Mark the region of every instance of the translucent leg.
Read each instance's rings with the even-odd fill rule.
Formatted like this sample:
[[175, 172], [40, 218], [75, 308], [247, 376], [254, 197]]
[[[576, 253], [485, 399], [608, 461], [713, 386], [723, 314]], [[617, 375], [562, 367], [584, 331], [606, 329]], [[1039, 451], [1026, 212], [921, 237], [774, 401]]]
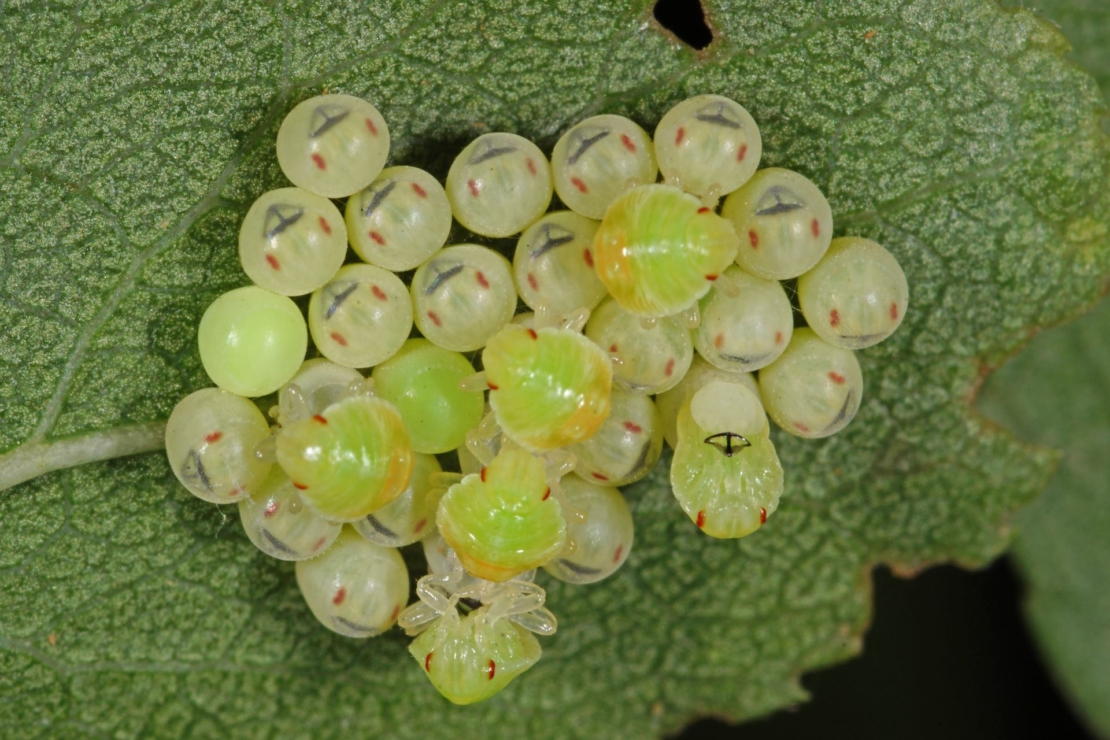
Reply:
[[255, 458], [261, 462], [269, 464], [273, 464], [277, 462], [276, 451], [276, 443], [277, 433], [268, 436], [257, 445], [254, 451]]
[[430, 473], [428, 483], [432, 489], [445, 489], [449, 488], [462, 480], [463, 476], [461, 473], [457, 473], [444, 471], [438, 471]]
[[564, 476], [571, 473], [575, 469], [577, 462], [577, 457], [571, 452], [565, 448], [550, 451], [544, 455], [546, 479], [550, 482], [557, 481]]
[[740, 287], [736, 280], [727, 273], [722, 273], [718, 278], [715, 287], [723, 292], [729, 298], [736, 299], [740, 294]]
[[279, 393], [278, 420], [281, 425], [285, 426], [311, 416], [308, 401], [303, 391], [297, 383], [289, 383], [282, 387]]
[[701, 198], [703, 206], [715, 210], [721, 198], [725, 193], [722, 187], [718, 184], [714, 184], [709, 189]]
[[483, 392], [489, 389], [485, 372], [484, 371], [465, 377], [459, 381], [459, 388], [465, 392]]
[[552, 612], [543, 607], [523, 614], [512, 615], [507, 618], [534, 633], [549, 637], [557, 631], [557, 620]]
[[588, 321], [590, 314], [590, 310], [586, 308], [579, 308], [564, 317], [561, 322], [561, 328], [568, 329], [577, 333], [582, 331]]
[[696, 302], [680, 314], [680, 317], [686, 327], [691, 330], [696, 328], [700, 322], [700, 313], [699, 304]]
[[653, 330], [658, 324], [660, 320], [656, 317], [641, 317], [640, 321], [641, 327], [645, 330]]
[[482, 466], [488, 465], [493, 459], [501, 447], [501, 431], [491, 410], [483, 419], [477, 427], [469, 431], [467, 435], [467, 448], [477, 459]]

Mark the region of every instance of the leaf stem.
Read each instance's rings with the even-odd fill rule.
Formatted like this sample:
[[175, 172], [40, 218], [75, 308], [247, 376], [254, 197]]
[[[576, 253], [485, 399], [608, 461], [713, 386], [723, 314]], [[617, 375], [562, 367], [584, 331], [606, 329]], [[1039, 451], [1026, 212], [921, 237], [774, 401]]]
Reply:
[[165, 436], [165, 421], [160, 421], [117, 428], [54, 441], [24, 444], [0, 456], [0, 492], [49, 472], [79, 465], [163, 449]]

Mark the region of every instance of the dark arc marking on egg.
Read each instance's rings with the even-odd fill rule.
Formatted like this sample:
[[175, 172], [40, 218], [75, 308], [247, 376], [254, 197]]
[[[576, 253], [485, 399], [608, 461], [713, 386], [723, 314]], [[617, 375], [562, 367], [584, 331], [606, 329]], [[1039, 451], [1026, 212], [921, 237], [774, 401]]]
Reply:
[[597, 575], [603, 572], [602, 570], [597, 568], [593, 568], [575, 563], [567, 559], [559, 559], [558, 563], [565, 568], [578, 575], [589, 576]]
[[299, 553], [295, 550], [264, 528], [260, 528], [259, 530], [265, 540], [273, 549], [286, 555], [295, 556]]
[[[739, 434], [731, 432], [722, 432], [705, 438], [704, 442], [720, 450], [726, 457], [730, 458], [735, 454], [739, 452], [745, 447], [750, 447], [751, 443], [743, 436]], [[737, 446], [733, 446], [738, 440], [741, 444]], [[717, 441], [722, 438], [724, 439], [724, 443]]]
[[500, 157], [518, 151], [515, 147], [508, 146], [496, 147], [495, 146], [487, 149], [483, 152], [472, 157], [468, 164], [471, 165], [476, 165], [498, 157]]
[[575, 165], [580, 158], [595, 144], [605, 138], [610, 134], [610, 130], [603, 130], [592, 136], [588, 136], [576, 131], [571, 137], [571, 141], [576, 143], [576, 149], [572, 152], [567, 161], [569, 165]]
[[456, 264], [445, 270], [440, 270], [438, 266], [433, 263], [429, 268], [435, 272], [435, 276], [425, 289], [425, 295], [432, 295], [444, 284], [449, 280], [460, 274], [466, 266], [461, 263]]
[[377, 634], [378, 630], [372, 627], [362, 625], [340, 616], [333, 616], [332, 618], [334, 623], [344, 627], [353, 632], [368, 636]]
[[829, 433], [848, 417], [849, 407], [853, 399], [853, 391], [849, 390], [842, 405], [835, 418], [824, 428], [823, 433]]
[[[317, 127], [310, 131], [309, 137], [313, 139], [317, 138], [326, 133], [345, 119], [351, 114], [349, 109], [341, 106], [331, 105], [321, 105], [314, 109], [311, 123]], [[318, 119], [324, 119], [317, 124]]]
[[745, 365], [749, 365], [760, 362], [769, 356], [772, 353], [765, 353], [761, 355], [751, 356], [746, 356], [720, 353], [719, 356], [722, 360], [738, 363]]
[[374, 191], [369, 203], [363, 210], [363, 216], [367, 218], [371, 216], [374, 211], [382, 205], [395, 188], [397, 184], [396, 180], [392, 180], [379, 190]]
[[[756, 216], [775, 216], [801, 209], [805, 207], [798, 197], [786, 187], [780, 186], [772, 186], [760, 200], [759, 206], [756, 212]], [[773, 198], [775, 203], [764, 206], [768, 199]], [[783, 197], [794, 200], [794, 202], [783, 201]]]
[[[263, 224], [263, 234], [265, 239], [271, 239], [279, 235], [299, 221], [304, 216], [305, 208], [289, 204], [276, 203], [269, 206], [266, 211]], [[269, 225], [274, 219], [278, 220], [274, 226]]]
[[397, 534], [379, 521], [374, 515], [371, 514], [366, 516], [366, 522], [378, 533], [391, 539], [397, 539]]
[[197, 481], [207, 491], [212, 492], [212, 487], [211, 482], [200, 455], [195, 449], [191, 449], [183, 462], [181, 470], [182, 478], [188, 481]]
[[727, 105], [719, 102], [710, 104], [701, 108], [694, 114], [694, 118], [699, 121], [732, 129], [742, 129], [743, 126], [740, 121], [726, 115]]
[[563, 227], [549, 223], [542, 226], [538, 232], [543, 241], [536, 249], [530, 252], [530, 259], [534, 260], [552, 250], [574, 241], [575, 235], [571, 232]]
[[632, 466], [629, 472], [625, 477], [626, 479], [639, 473], [646, 465], [651, 452], [652, 444], [651, 440], [647, 440], [643, 445], [637, 459]]
[[354, 280], [349, 286], [335, 295], [325, 314], [325, 319], [330, 319], [341, 306], [358, 287], [359, 283]]

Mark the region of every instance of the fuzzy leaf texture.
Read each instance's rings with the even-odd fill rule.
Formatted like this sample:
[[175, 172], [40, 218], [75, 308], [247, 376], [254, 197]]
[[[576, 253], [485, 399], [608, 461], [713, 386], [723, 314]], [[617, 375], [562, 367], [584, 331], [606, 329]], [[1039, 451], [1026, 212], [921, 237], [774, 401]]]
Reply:
[[911, 312], [894, 338], [861, 354], [867, 393], [858, 417], [846, 431], [820, 443], [776, 436], [787, 478], [782, 505], [763, 530], [741, 541], [716, 541], [698, 533], [669, 494], [665, 459], [650, 478], [629, 491], [638, 532], [629, 561], [609, 582], [576, 588], [543, 579], [561, 626], [538, 665], [496, 698], [474, 707], [452, 708], [430, 687], [397, 632], [368, 642], [340, 638], [317, 625], [297, 592], [291, 568], [251, 548], [234, 516], [188, 496], [158, 452], [59, 470], [0, 493], [0, 716], [7, 738], [249, 738], [648, 737], [707, 713], [743, 720], [802, 700], [801, 673], [858, 653], [869, 616], [869, 568], [880, 561], [911, 571], [937, 561], [983, 564], [1006, 547], [1012, 514], [1042, 488], [1054, 459], [980, 420], [968, 407], [984, 366], [1019, 347], [1033, 329], [1060, 321], [1093, 301], [1110, 266], [1107, 138], [1098, 124], [1103, 104], [1093, 79], [1066, 60], [1063, 36], [1029, 12], [1004, 10], [992, 0], [712, 0], [706, 7], [718, 39], [699, 56], [650, 21], [650, 3], [597, 0], [192, 1], [153, 3], [7, 3], [0, 12], [0, 194], [0, 485], [43, 470], [156, 446], [158, 426], [181, 396], [207, 384], [194, 344], [203, 308], [221, 292], [244, 283], [235, 248], [238, 224], [254, 197], [283, 183], [272, 145], [281, 118], [297, 101], [326, 89], [368, 97], [383, 111], [395, 138], [392, 161], [426, 166], [440, 177], [465, 143], [484, 131], [509, 129], [548, 148], [570, 123], [600, 111], [627, 114], [651, 130], [667, 107], [693, 93], [716, 92], [739, 99], [762, 125], [766, 165], [789, 166], [811, 177], [829, 196], [839, 233], [875, 237], [900, 258], [911, 284]]

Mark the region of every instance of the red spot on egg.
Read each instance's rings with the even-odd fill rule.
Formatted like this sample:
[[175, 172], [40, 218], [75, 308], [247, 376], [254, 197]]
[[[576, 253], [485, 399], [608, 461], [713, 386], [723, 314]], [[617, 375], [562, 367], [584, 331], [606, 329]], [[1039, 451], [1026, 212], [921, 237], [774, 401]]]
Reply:
[[545, 501], [550, 497], [551, 493], [551, 488], [547, 487], [541, 501]]
[[278, 501], [270, 501], [266, 507], [264, 511], [264, 517], [268, 518], [273, 516], [278, 510], [280, 506]]
[[530, 336], [533, 340], [537, 340], [538, 336], [535, 330], [531, 328], [527, 328], [526, 330]]
[[434, 652], [429, 652], [426, 656], [424, 663], [424, 665], [426, 672], [430, 672], [430, 668]]
[[719, 276], [716, 274], [705, 275], [707, 281], [713, 282], [717, 280]]
[[642, 427], [638, 425], [631, 421], [625, 421], [623, 425], [626, 430], [633, 433], [637, 434], [642, 432]]
[[614, 553], [613, 562], [615, 563], [619, 563], [621, 559], [623, 552], [623, 544], [618, 545]]
[[487, 381], [487, 387], [492, 391], [494, 391], [499, 390], [499, 386], [496, 385]]
[[531, 175], [535, 176], [537, 173], [536, 167], [534, 161], [530, 158], [526, 158], [526, 164], [528, 169]]
[[370, 231], [369, 234], [370, 238], [375, 242], [380, 245], [384, 245], [385, 241], [384, 237], [377, 231]]
[[438, 327], [442, 327], [442, 322], [439, 316], [433, 311], [427, 311], [427, 315], [430, 320]]
[[480, 472], [480, 478], [482, 482], [486, 482], [487, 478], [487, 468], [483, 467]]
[[750, 244], [752, 249], [759, 249], [759, 239], [758, 235], [754, 230], [750, 230], [748, 234]]
[[467, 181], [467, 186], [472, 196], [476, 197], [480, 194], [480, 189], [477, 182], [472, 179]]
[[413, 190], [419, 197], [423, 198], [427, 198], [427, 193], [420, 185], [416, 183], [411, 184]]
[[528, 273], [527, 278], [529, 285], [534, 292], [539, 290], [538, 282], [536, 278], [533, 273]]
[[820, 225], [818, 219], [814, 218], [811, 223], [811, 230], [814, 238], [818, 238], [820, 235]]
[[327, 425], [327, 419], [321, 415], [317, 414], [312, 417], [314, 421], [318, 423], [323, 425]]
[[312, 552], [316, 552], [320, 550], [327, 542], [327, 537], [322, 537], [317, 540], [314, 544], [312, 548]]
[[372, 294], [378, 299], [384, 302], [388, 301], [388, 297], [386, 293], [377, 285], [372, 285], [371, 290]]
[[571, 182], [578, 191], [584, 194], [588, 192], [588, 187], [581, 179], [576, 177], [572, 177]]
[[697, 512], [696, 520], [696, 524], [699, 528], [703, 528], [705, 524], [706, 518], [706, 514], [704, 510]]
[[746, 156], [748, 150], [748, 146], [746, 144], [742, 144], [739, 148], [737, 158], [737, 162], [743, 162]]
[[760, 510], [760, 518], [761, 524], [765, 523], [767, 519], [767, 513], [765, 508], [761, 507]]
[[596, 479], [604, 481], [608, 481], [609, 477], [597, 472], [590, 473]]
[[634, 153], [637, 149], [635, 144], [627, 134], [622, 134], [621, 139], [622, 143], [627, 150]]
[[723, 334], [724, 333], [720, 333], [715, 336], [713, 342], [715, 348], [719, 349], [723, 346], [725, 338]]
[[293, 481], [293, 485], [296, 489], [301, 490], [305, 490], [309, 487], [308, 486], [300, 483], [294, 482]]
[[209, 434], [205, 436], [205, 441], [209, 443], [214, 443], [218, 441], [222, 436], [222, 432], [218, 431]]
[[666, 377], [671, 377], [673, 374], [675, 362], [674, 358], [669, 358], [665, 366], [664, 372]]
[[890, 316], [892, 320], [897, 320], [899, 315], [898, 307], [897, 304], [892, 302], [890, 308]]
[[610, 353], [616, 353], [618, 350], [617, 344], [614, 343], [610, 345], [609, 350]]
[[675, 141], [675, 146], [680, 145], [684, 138], [685, 134], [684, 128], [680, 127], [676, 132]]
[[318, 169], [322, 170], [326, 170], [327, 164], [323, 157], [318, 153], [314, 153], [310, 156]]
[[709, 213], [711, 209], [707, 207], [703, 206], [698, 209], [697, 213], [700, 214]]
[[496, 669], [496, 665], [494, 660], [490, 659], [488, 663], [488, 679], [493, 680], [495, 676]]
[[783, 342], [783, 333], [780, 331], [776, 331], [775, 336], [775, 344], [780, 346]]
[[810, 431], [809, 427], [803, 423], [799, 422], [794, 422], [793, 426], [794, 425], [796, 429], [803, 433], [809, 433]]
[[332, 600], [332, 603], [337, 606], [342, 604], [345, 599], [347, 593], [345, 587], [340, 587], [336, 592]]
[[394, 608], [391, 613], [389, 622], [392, 622], [396, 620], [401, 610], [401, 605], [397, 604]]
[[272, 254], [267, 254], [265, 258], [267, 262], [273, 270], [280, 270], [280, 264], [276, 257]]
[[330, 225], [326, 219], [322, 215], [318, 219], [321, 228], [325, 233], [325, 234], [330, 236], [332, 232]]
[[842, 375], [839, 374], [834, 371], [830, 371], [828, 374], [828, 378], [834, 383], [840, 385], [844, 384], [846, 382], [846, 378]]
[[480, 286], [484, 289], [489, 289], [490, 285], [487, 279], [481, 271], [476, 271], [476, 279]]
[[840, 323], [840, 317], [837, 309], [831, 309], [829, 316], [829, 322], [832, 327], [837, 327]]
[[331, 339], [341, 346], [348, 347], [348, 343], [345, 337], [341, 334], [337, 332], [331, 332], [330, 335]]
[[414, 534], [419, 534], [427, 524], [427, 519], [421, 519], [415, 526], [413, 530]]
[[585, 249], [583, 256], [585, 261], [590, 268], [594, 267], [594, 262], [591, 251], [589, 249]]
[[378, 136], [378, 131], [373, 121], [369, 118], [365, 118], [365, 122], [368, 129], [373, 136]]

